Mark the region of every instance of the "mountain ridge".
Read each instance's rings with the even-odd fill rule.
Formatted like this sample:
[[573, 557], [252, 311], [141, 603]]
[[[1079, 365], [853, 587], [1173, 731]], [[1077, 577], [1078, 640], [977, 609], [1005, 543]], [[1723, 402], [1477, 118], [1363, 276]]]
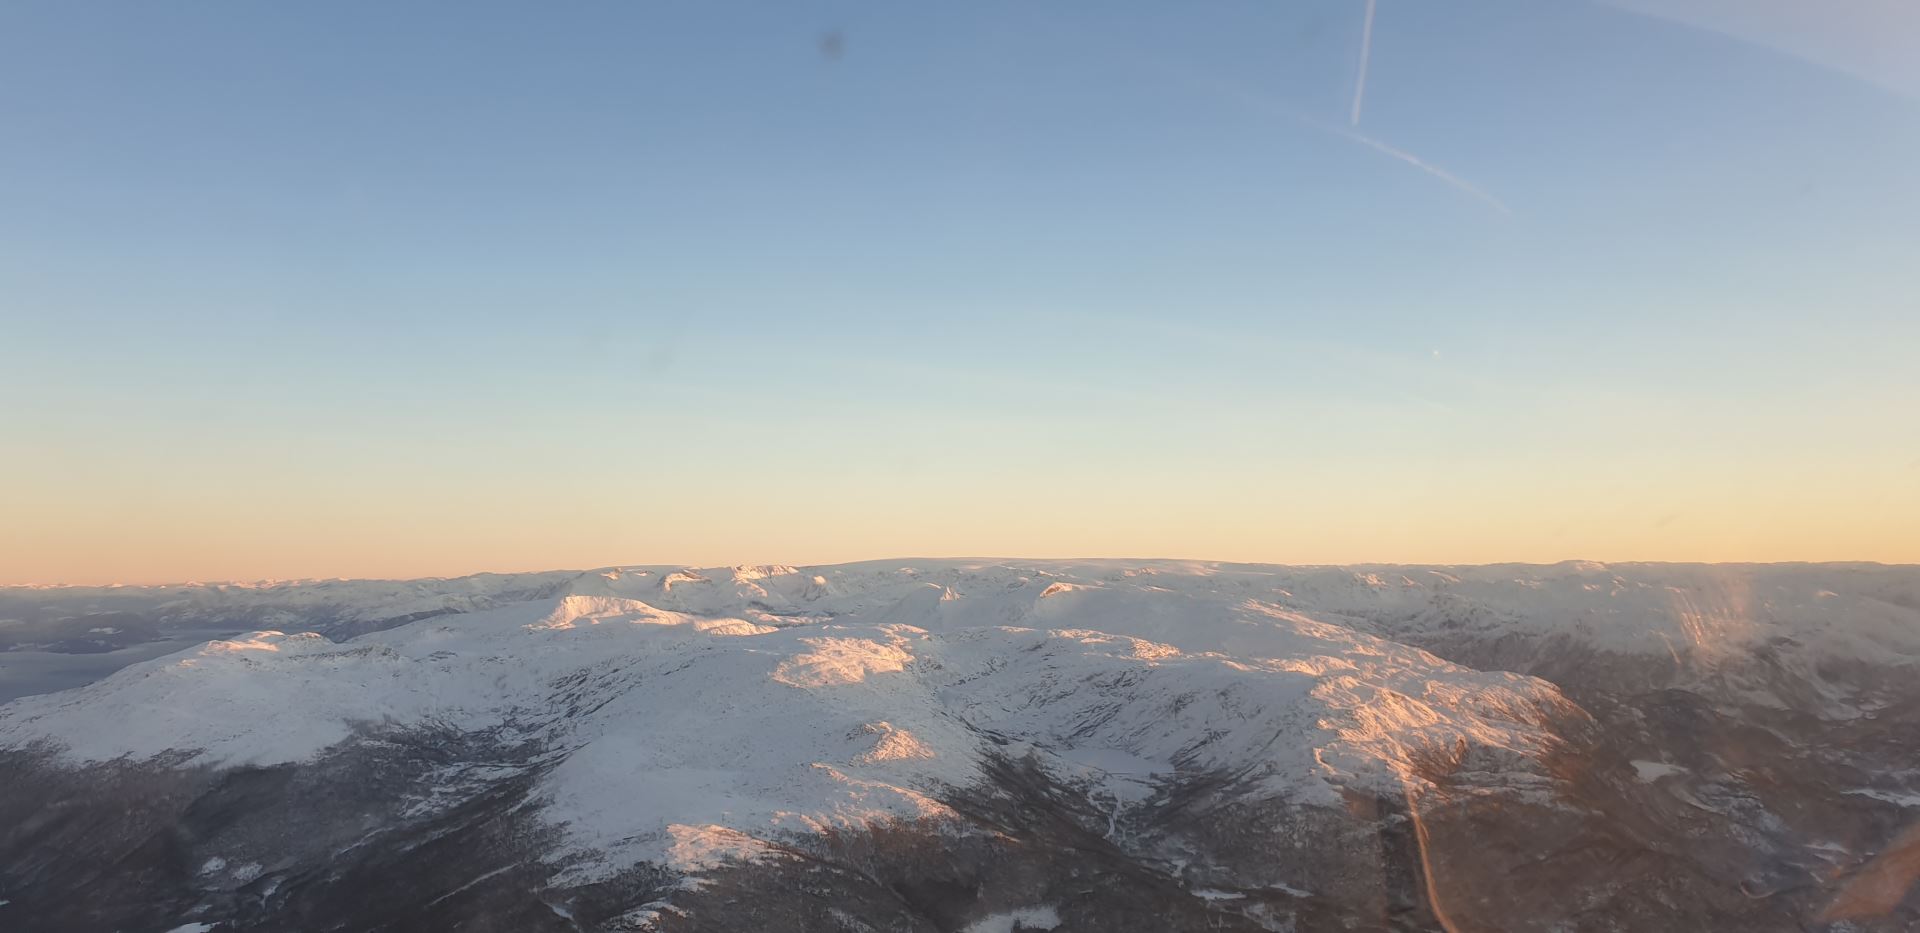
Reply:
[[[921, 835], [978, 851], [969, 875], [977, 910], [908, 910], [939, 930], [1010, 912], [1050, 910], [1064, 930], [1112, 920], [1104, 906], [1014, 901], [993, 867], [1010, 838], [1047, 851], [1103, 850], [1114, 874], [1165, 887], [1162, 907], [1192, 921], [1273, 930], [1329, 918], [1411, 929], [1461, 921], [1480, 900], [1567, 919], [1504, 876], [1555, 862], [1530, 835], [1549, 825], [1586, 846], [1666, 853], [1695, 906], [1629, 891], [1597, 869], [1567, 880], [1618, 919], [1704, 917], [1708, 924], [1798, 922], [1893, 834], [1917, 788], [1895, 759], [1914, 737], [1913, 659], [1920, 656], [1920, 574], [1887, 569], [1595, 565], [1305, 568], [1177, 562], [918, 561], [805, 567], [606, 568], [555, 579], [490, 578], [491, 592], [339, 585], [268, 612], [310, 612], [331, 634], [268, 630], [137, 663], [93, 684], [0, 705], [0, 751], [39, 784], [124, 770], [210, 782], [199, 800], [243, 774], [318, 780], [412, 748], [379, 798], [352, 813], [385, 812], [399, 837], [478, 807], [520, 828], [497, 866], [551, 901], [582, 905], [640, 876], [650, 898], [577, 928], [729, 929], [734, 908], [698, 892], [732, 887], [783, 907], [800, 928], [836, 929], [808, 913], [797, 863], [851, 870], [845, 845], [919, 847]], [[195, 858], [256, 869], [195, 873], [179, 888], [185, 920], [264, 918], [330, 883], [324, 852], [280, 849], [248, 835]], [[840, 910], [871, 926], [891, 908], [849, 881]], [[449, 596], [466, 608], [378, 627], [384, 614]], [[1504, 839], [1510, 852], [1445, 858], [1456, 825], [1463, 838]], [[0, 846], [0, 879], [13, 889], [23, 854]], [[1048, 861], [1043, 889], [1072, 887], [1073, 868]], [[1666, 811], [1690, 836], [1635, 815]]]

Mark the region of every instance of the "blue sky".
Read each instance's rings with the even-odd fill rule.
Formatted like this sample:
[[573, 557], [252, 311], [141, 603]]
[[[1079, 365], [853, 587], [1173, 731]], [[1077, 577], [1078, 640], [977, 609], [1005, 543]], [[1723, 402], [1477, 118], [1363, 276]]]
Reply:
[[917, 553], [1126, 554], [1285, 560], [1920, 559], [1920, 379], [1920, 102], [1900, 89], [1712, 31], [1589, 3], [1378, 3], [1361, 122], [1349, 126], [1365, 4], [1351, 3], [877, 5], [873, 4], [290, 5], [10, 4], [0, 17], [0, 393], [4, 391], [0, 581], [436, 572], [640, 561], [829, 560]]

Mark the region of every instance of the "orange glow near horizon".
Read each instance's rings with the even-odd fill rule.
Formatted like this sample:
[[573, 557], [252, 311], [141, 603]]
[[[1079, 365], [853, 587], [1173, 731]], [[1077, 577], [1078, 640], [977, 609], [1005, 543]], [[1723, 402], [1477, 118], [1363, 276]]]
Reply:
[[1627, 483], [1583, 487], [1576, 476], [1545, 483], [1526, 471], [1436, 470], [1399, 481], [1385, 470], [1292, 471], [1269, 479], [1142, 486], [1120, 475], [1032, 481], [931, 482], [916, 477], [762, 486], [745, 496], [725, 477], [671, 483], [672, 492], [581, 484], [567, 495], [505, 485], [420, 487], [381, 494], [335, 486], [280, 491], [242, 482], [210, 488], [42, 496], [0, 505], [0, 584], [47, 583], [91, 584], [350, 577], [418, 577], [651, 563], [708, 566], [747, 563], [820, 564], [899, 557], [1155, 557], [1295, 564], [1556, 562], [1562, 560], [1714, 562], [1835, 561], [1920, 562], [1920, 494], [1883, 476], [1880, 483], [1728, 484], [1694, 490]]

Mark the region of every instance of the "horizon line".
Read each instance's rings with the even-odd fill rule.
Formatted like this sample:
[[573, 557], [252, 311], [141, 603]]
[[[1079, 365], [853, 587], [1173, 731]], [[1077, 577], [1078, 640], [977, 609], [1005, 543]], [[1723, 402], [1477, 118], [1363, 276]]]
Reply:
[[93, 583], [59, 582], [0, 583], [0, 590], [137, 589], [236, 587], [262, 588], [327, 583], [363, 583], [461, 580], [485, 576], [532, 576], [635, 569], [708, 570], [771, 567], [822, 569], [862, 564], [909, 563], [919, 561], [958, 563], [1166, 563], [1298, 569], [1392, 568], [1483, 568], [1506, 567], [1548, 568], [1572, 565], [1700, 567], [1843, 567], [1920, 568], [1920, 562], [1886, 561], [1867, 559], [1791, 560], [1600, 560], [1573, 557], [1552, 561], [1396, 561], [1286, 562], [1174, 557], [1042, 557], [965, 555], [949, 556], [918, 555], [858, 559], [818, 563], [754, 562], [711, 564], [676, 562], [629, 562], [580, 567], [558, 567], [524, 570], [482, 570], [453, 574], [425, 574], [414, 576], [306, 576]]

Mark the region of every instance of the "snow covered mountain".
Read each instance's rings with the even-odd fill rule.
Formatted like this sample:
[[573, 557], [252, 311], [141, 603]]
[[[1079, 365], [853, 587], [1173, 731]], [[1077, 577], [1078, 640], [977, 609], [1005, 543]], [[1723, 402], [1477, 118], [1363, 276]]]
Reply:
[[82, 687], [21, 697], [0, 711], [0, 925], [47, 930], [295, 929], [708, 930], [1915, 929], [1920, 903], [1901, 873], [1920, 843], [1901, 835], [1920, 806], [1920, 567], [1629, 565], [1302, 568], [1165, 561], [938, 561], [814, 567], [634, 568], [425, 581], [154, 588], [16, 588], [0, 591], [7, 654], [35, 658], [115, 628], [153, 634], [261, 628], [128, 665]]
[[319, 632], [337, 640], [419, 619], [552, 596], [578, 576], [577, 571], [547, 574], [479, 575], [460, 578], [410, 581], [306, 581], [286, 583], [87, 587], [79, 586], [0, 587], [0, 701], [83, 684], [132, 663], [244, 632], [283, 628]]

